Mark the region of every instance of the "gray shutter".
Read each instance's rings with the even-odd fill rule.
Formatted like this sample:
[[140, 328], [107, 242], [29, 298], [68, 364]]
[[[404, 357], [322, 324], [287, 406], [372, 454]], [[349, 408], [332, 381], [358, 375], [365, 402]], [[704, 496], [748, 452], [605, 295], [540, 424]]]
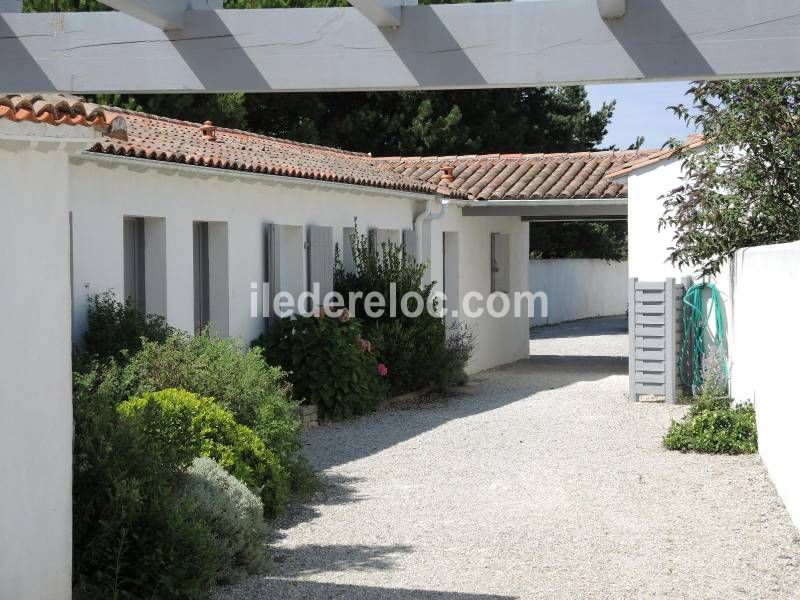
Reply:
[[291, 293], [295, 301], [304, 288], [303, 271], [303, 226], [270, 224], [268, 231], [268, 279], [270, 286], [270, 319], [274, 318], [273, 299], [278, 292], [285, 291]]
[[319, 304], [321, 305], [326, 295], [333, 291], [334, 250], [333, 245], [333, 232], [332, 227], [314, 226], [309, 226], [308, 231], [308, 289], [313, 292], [313, 284], [317, 281], [320, 285], [320, 291]]
[[510, 289], [510, 238], [509, 234], [494, 233], [491, 236], [491, 292], [499, 292], [508, 293]]
[[401, 246], [401, 234], [400, 230], [390, 229], [372, 229], [370, 232], [370, 245], [371, 251], [377, 255], [382, 254], [383, 245], [389, 243], [397, 246]]
[[676, 402], [679, 388], [677, 366], [677, 357], [682, 335], [681, 307], [684, 289], [671, 278], [661, 282], [644, 282], [634, 278], [629, 281], [629, 362], [630, 398], [637, 401], [640, 395], [662, 397], [669, 403]]
[[405, 257], [417, 260], [417, 235], [415, 231], [410, 229], [408, 230], [403, 230], [402, 235], [402, 242]]
[[356, 229], [353, 227], [345, 227], [343, 231], [342, 263], [344, 271], [348, 273], [355, 273], [355, 263], [353, 255], [352, 238], [356, 233]]

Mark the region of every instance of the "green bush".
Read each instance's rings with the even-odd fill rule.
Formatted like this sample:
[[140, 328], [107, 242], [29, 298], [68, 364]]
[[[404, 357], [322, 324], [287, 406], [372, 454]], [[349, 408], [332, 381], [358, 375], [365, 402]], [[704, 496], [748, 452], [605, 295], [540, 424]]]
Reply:
[[106, 366], [95, 362], [74, 377], [73, 396], [74, 426], [73, 497], [73, 567], [74, 595], [75, 599], [206, 598], [217, 574], [218, 558], [212, 544], [212, 534], [205, 522], [175, 496], [183, 472], [191, 463], [199, 448], [188, 430], [183, 438], [173, 437], [175, 445], [155, 444], [120, 417], [117, 407], [127, 388], [121, 369], [112, 362]]
[[253, 430], [236, 422], [233, 414], [215, 402], [212, 398], [202, 397], [184, 390], [168, 389], [159, 392], [149, 393], [127, 400], [119, 405], [118, 409], [123, 421], [142, 438], [147, 440], [152, 447], [164, 452], [190, 453], [194, 457], [200, 455], [212, 458], [233, 475], [259, 494], [264, 504], [265, 515], [273, 518], [286, 504], [289, 493], [289, 481], [288, 476], [273, 453], [265, 447], [264, 443]]
[[673, 422], [664, 438], [665, 448], [687, 452], [730, 454], [757, 453], [757, 433], [754, 407], [750, 404], [732, 405], [732, 401], [720, 389], [712, 388], [706, 390], [697, 399], [684, 419]]
[[162, 343], [172, 331], [161, 316], [144, 314], [137, 309], [130, 299], [123, 303], [118, 301], [111, 291], [88, 297], [88, 319], [87, 330], [84, 336], [85, 351], [92, 356], [102, 359], [112, 358], [124, 360], [124, 356], [130, 356], [139, 351], [143, 339]]
[[268, 563], [265, 539], [267, 529], [263, 517], [263, 504], [243, 483], [231, 475], [221, 466], [210, 458], [202, 457], [195, 459], [187, 471], [186, 478], [181, 490], [181, 495], [188, 507], [206, 523], [212, 534], [213, 544], [218, 560], [217, 583], [233, 583], [246, 575], [261, 572]]
[[290, 478], [294, 490], [306, 487], [313, 476], [302, 452], [300, 436], [301, 424], [297, 412], [297, 404], [291, 399], [285, 374], [280, 368], [268, 366], [262, 358], [260, 349], [246, 349], [239, 340], [217, 338], [207, 333], [195, 336], [175, 332], [163, 343], [145, 342], [140, 352], [133, 357], [126, 369], [126, 378], [133, 382], [131, 393], [136, 395], [171, 388], [180, 388], [202, 396], [214, 398], [218, 404], [232, 412], [238, 422], [256, 431], [266, 446], [278, 459]]
[[264, 357], [268, 362], [279, 365], [288, 372], [295, 397], [299, 400], [317, 404], [320, 418], [339, 419], [365, 413], [374, 408], [378, 401], [386, 395], [385, 385], [378, 373], [378, 364], [374, 355], [360, 343], [360, 326], [354, 319], [322, 317], [291, 317], [280, 320], [271, 327], [267, 334], [255, 341], [254, 345], [264, 349]]
[[[355, 314], [363, 326], [363, 334], [372, 344], [379, 361], [389, 367], [388, 379], [393, 393], [397, 394], [430, 386], [445, 390], [455, 383], [461, 383], [465, 380], [464, 367], [474, 351], [474, 337], [464, 324], [457, 324], [448, 332], [443, 319], [430, 314], [426, 308], [418, 317], [405, 316], [399, 309], [394, 317], [386, 310], [382, 316], [373, 318], [368, 316], [363, 309], [363, 300], [358, 300], [355, 306]], [[371, 292], [379, 292], [388, 301], [393, 283], [398, 301], [407, 293], [416, 292], [421, 295], [423, 306], [437, 306], [433, 293], [434, 284], [423, 284], [426, 265], [417, 263], [415, 259], [404, 252], [401, 246], [385, 242], [380, 249], [372, 247], [369, 238], [359, 233], [357, 229], [351, 240], [355, 272], [346, 272], [337, 253], [334, 282], [336, 291], [342, 294], [346, 302], [351, 293], [361, 293], [364, 297]], [[413, 301], [408, 304], [412, 313], [419, 306]]]

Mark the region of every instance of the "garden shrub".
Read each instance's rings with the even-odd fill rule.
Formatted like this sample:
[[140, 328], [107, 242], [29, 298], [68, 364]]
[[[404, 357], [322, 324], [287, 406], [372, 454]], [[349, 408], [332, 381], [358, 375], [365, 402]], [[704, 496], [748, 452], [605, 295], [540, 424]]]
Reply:
[[205, 457], [195, 458], [188, 470], [181, 491], [182, 497], [191, 510], [203, 520], [211, 531], [214, 547], [218, 561], [217, 583], [229, 583], [237, 581], [245, 575], [261, 572], [268, 563], [265, 538], [267, 529], [263, 517], [263, 503], [245, 485], [212, 459]]
[[744, 454], [758, 452], [755, 410], [752, 404], [733, 405], [731, 399], [726, 396], [724, 390], [716, 386], [706, 386], [702, 393], [698, 396], [687, 414], [681, 421], [673, 421], [664, 439], [665, 448], [687, 452], [730, 454]]
[[300, 436], [301, 424], [297, 412], [297, 404], [290, 398], [286, 376], [280, 368], [268, 366], [262, 358], [260, 348], [246, 349], [238, 339], [222, 339], [206, 333], [194, 336], [175, 331], [164, 343], [145, 342], [140, 352], [133, 357], [126, 369], [127, 379], [134, 382], [132, 393], [137, 395], [172, 388], [181, 388], [201, 396], [214, 398], [218, 404], [232, 412], [238, 422], [255, 430], [289, 475], [294, 490], [307, 487], [314, 478], [302, 451]]
[[375, 357], [366, 344], [361, 341], [359, 324], [345, 315], [339, 319], [323, 316], [317, 317], [290, 317], [278, 320], [265, 335], [256, 340], [253, 345], [264, 348], [264, 357], [268, 362], [279, 365], [287, 371], [297, 399], [316, 404], [321, 418], [338, 419], [366, 413], [374, 408], [378, 401], [386, 395], [386, 389], [378, 370], [379, 366]]
[[127, 400], [119, 405], [118, 409], [126, 424], [153, 447], [164, 452], [193, 453], [192, 457], [205, 456], [213, 459], [233, 475], [259, 494], [264, 504], [265, 514], [270, 517], [277, 515], [287, 502], [289, 493], [289, 477], [275, 456], [253, 430], [236, 422], [233, 414], [210, 398], [177, 389], [168, 389], [158, 392], [148, 393]]
[[85, 352], [100, 359], [114, 358], [124, 360], [124, 356], [131, 356], [141, 349], [143, 339], [162, 343], [172, 331], [163, 317], [156, 315], [147, 315], [138, 310], [130, 299], [123, 302], [118, 301], [112, 292], [107, 292], [88, 297], [88, 317], [87, 330], [84, 336]]
[[[379, 361], [389, 367], [389, 383], [393, 393], [397, 394], [433, 385], [441, 390], [447, 390], [452, 384], [465, 382], [464, 368], [474, 349], [474, 337], [465, 324], [456, 324], [451, 331], [447, 330], [443, 318], [430, 314], [426, 308], [418, 317], [404, 316], [399, 308], [395, 317], [387, 310], [379, 317], [369, 317], [363, 309], [363, 300], [358, 300], [355, 306], [355, 314], [363, 325], [364, 335], [373, 345]], [[369, 238], [359, 233], [357, 229], [351, 239], [355, 272], [345, 272], [338, 252], [334, 281], [336, 290], [347, 300], [351, 293], [361, 293], [364, 297], [371, 292], [379, 292], [388, 301], [393, 283], [398, 302], [406, 293], [417, 292], [422, 299], [423, 306], [430, 305], [437, 309], [437, 299], [433, 297], [434, 283], [423, 284], [426, 265], [417, 263], [413, 257], [405, 254], [401, 246], [388, 242], [379, 249], [371, 247]], [[409, 304], [411, 314], [419, 305], [413, 299]]]
[[113, 361], [109, 364], [87, 363], [84, 373], [74, 375], [73, 396], [74, 424], [73, 500], [73, 571], [75, 599], [142, 598], [207, 598], [218, 569], [218, 558], [212, 544], [212, 534], [205, 521], [174, 495], [183, 473], [200, 450], [187, 427], [183, 438], [173, 437], [175, 445], [155, 444], [121, 418], [117, 408], [128, 387], [120, 369]]

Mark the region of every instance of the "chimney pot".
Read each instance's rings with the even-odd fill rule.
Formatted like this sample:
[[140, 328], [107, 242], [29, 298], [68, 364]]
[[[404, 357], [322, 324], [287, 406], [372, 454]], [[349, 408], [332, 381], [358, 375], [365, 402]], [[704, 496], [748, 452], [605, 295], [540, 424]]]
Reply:
[[451, 165], [443, 165], [441, 168], [441, 182], [448, 184], [454, 182], [454, 167]]
[[201, 128], [201, 132], [204, 138], [208, 141], [216, 141], [216, 128], [211, 121], [205, 121]]

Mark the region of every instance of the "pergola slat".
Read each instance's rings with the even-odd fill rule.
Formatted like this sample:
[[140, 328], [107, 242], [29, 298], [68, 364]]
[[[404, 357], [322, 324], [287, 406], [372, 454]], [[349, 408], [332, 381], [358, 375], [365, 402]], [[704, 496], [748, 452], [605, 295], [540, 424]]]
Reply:
[[124, 92], [257, 92], [440, 89], [518, 87], [587, 83], [703, 79], [751, 76], [764, 77], [800, 74], [800, 11], [795, 0], [628, 0], [623, 18], [602, 19], [596, 0], [547, 0], [543, 1], [403, 7], [403, 25], [398, 28], [375, 27], [356, 8], [337, 8], [186, 11], [183, 30], [165, 32], [119, 12], [0, 15], [0, 89], [19, 91]]

